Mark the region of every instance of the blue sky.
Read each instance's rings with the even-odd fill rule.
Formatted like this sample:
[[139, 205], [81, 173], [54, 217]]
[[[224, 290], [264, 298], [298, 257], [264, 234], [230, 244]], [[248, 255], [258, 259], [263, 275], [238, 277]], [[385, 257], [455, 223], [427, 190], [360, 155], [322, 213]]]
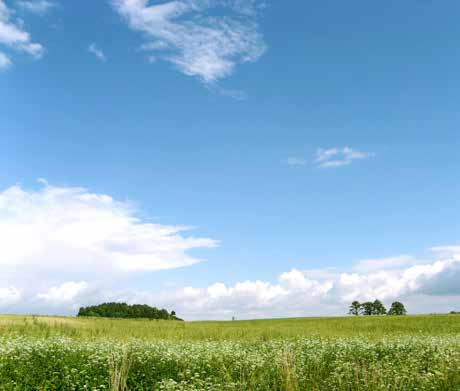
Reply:
[[[458, 287], [438, 295], [432, 284], [444, 285], [459, 274], [460, 193], [459, 178], [459, 133], [460, 5], [456, 2], [389, 1], [384, 4], [293, 1], [289, 2], [221, 0], [144, 1], [140, 0], [90, 1], [4, 1], [0, 1], [0, 198], [0, 229], [14, 245], [1, 257], [11, 270], [0, 282], [0, 310], [14, 312], [72, 313], [77, 306], [104, 299], [142, 300], [177, 307], [190, 318], [259, 317], [345, 313], [348, 299], [404, 298], [413, 312], [421, 312], [430, 303], [429, 312], [460, 307]], [[97, 246], [124, 245], [123, 269], [113, 265], [114, 253], [95, 256], [82, 217], [90, 210], [97, 222], [105, 221], [107, 203], [88, 201], [87, 194], [111, 196], [110, 217], [123, 215], [130, 231], [107, 232]], [[137, 229], [150, 230], [148, 223], [155, 223], [157, 228], [186, 226], [194, 229], [162, 235], [152, 231], [143, 239]], [[16, 271], [19, 266], [32, 276], [44, 264], [42, 284], [22, 286], [25, 276]], [[29, 247], [29, 241], [42, 243], [41, 249], [26, 255], [20, 247]], [[73, 251], [92, 260], [87, 264], [66, 255]], [[147, 260], [128, 272], [140, 260], [129, 255], [142, 253]], [[51, 226], [48, 213], [59, 215], [59, 224]], [[72, 240], [54, 239], [70, 229]], [[304, 292], [318, 292], [305, 300]], [[285, 300], [296, 304], [286, 310]], [[191, 237], [203, 242], [189, 244]], [[61, 272], [68, 267], [75, 275]], [[82, 231], [71, 231], [77, 224]]]

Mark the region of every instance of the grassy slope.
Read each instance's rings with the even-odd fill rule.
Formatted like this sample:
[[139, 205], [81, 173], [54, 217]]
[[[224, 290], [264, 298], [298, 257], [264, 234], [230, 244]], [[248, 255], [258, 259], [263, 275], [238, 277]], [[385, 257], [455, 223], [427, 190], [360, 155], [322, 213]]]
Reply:
[[8, 315], [0, 315], [0, 335], [15, 333], [23, 335], [41, 337], [59, 335], [77, 338], [84, 338], [113, 337], [119, 339], [139, 338], [147, 339], [189, 340], [194, 341], [207, 339], [218, 340], [266, 340], [304, 336], [337, 337], [349, 337], [356, 336], [377, 339], [387, 336], [410, 335], [428, 335], [432, 336], [453, 335], [460, 335], [460, 315], [433, 315], [394, 317], [387, 316], [381, 317], [352, 317], [279, 319], [225, 322], [182, 322], [138, 320], [60, 317], [43, 317]]

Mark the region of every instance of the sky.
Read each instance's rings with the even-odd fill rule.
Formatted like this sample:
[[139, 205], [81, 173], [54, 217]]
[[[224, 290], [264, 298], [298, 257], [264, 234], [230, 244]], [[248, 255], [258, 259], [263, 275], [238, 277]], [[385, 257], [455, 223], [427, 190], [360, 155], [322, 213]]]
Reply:
[[80, 306], [109, 301], [144, 303], [174, 311], [187, 320], [345, 315], [351, 300], [403, 301], [409, 313], [460, 311], [460, 107], [460, 23], [460, 4], [456, 1], [389, 1], [379, 4], [363, 1], [183, 0], [172, 1], [134, 0], [0, 0], [0, 299], [0, 313], [75, 314]]

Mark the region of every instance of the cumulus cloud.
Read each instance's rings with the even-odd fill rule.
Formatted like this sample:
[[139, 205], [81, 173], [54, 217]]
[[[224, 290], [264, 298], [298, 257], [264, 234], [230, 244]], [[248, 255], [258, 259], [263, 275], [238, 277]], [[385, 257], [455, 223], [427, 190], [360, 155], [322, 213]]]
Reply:
[[[424, 312], [439, 312], [460, 305], [460, 293], [457, 282], [460, 278], [460, 259], [450, 258], [442, 260], [435, 260], [410, 266], [389, 268], [388, 263], [386, 269], [359, 272], [347, 271], [342, 272], [332, 269], [305, 271], [295, 269], [281, 274], [276, 283], [264, 281], [243, 281], [230, 285], [219, 282], [204, 288], [188, 287], [169, 292], [156, 293], [148, 292], [125, 292], [118, 298], [131, 303], [141, 302], [173, 308], [188, 319], [229, 319], [235, 315], [240, 318], [257, 318], [279, 316], [344, 315], [351, 300], [363, 301], [381, 299], [388, 305], [394, 300], [401, 300], [409, 304], [408, 308], [411, 313]], [[439, 300], [439, 295], [444, 295], [444, 301]], [[415, 259], [411, 258], [410, 263]]]
[[59, 272], [62, 276], [68, 274], [78, 278], [85, 277], [92, 273], [108, 271], [114, 273], [153, 271], [188, 266], [200, 261], [187, 253], [190, 249], [215, 247], [218, 243], [211, 239], [185, 236], [188, 227], [162, 225], [143, 221], [136, 216], [133, 206], [127, 202], [118, 201], [107, 195], [92, 193], [83, 188], [75, 187], [56, 187], [45, 184], [42, 188], [36, 191], [27, 191], [18, 186], [11, 187], [0, 193], [0, 236], [2, 240], [0, 251], [0, 265], [3, 271], [24, 269], [45, 275], [50, 272]]
[[14, 287], [8, 287], [6, 288], [0, 288], [0, 306], [7, 306], [11, 304], [13, 304], [17, 302], [21, 299], [22, 295], [20, 290]]
[[29, 0], [31, 1], [25, 0], [20, 0], [18, 1], [17, 2], [18, 6], [27, 11], [40, 15], [42, 15], [49, 11], [52, 8], [56, 6], [57, 5], [53, 2], [46, 0], [33, 0], [35, 1]]
[[70, 302], [74, 300], [78, 295], [84, 292], [88, 284], [84, 281], [78, 282], [68, 281], [58, 286], [54, 286], [42, 293], [37, 293], [37, 298], [42, 300], [47, 301], [54, 303], [61, 303]]
[[91, 43], [88, 48], [88, 51], [96, 56], [96, 58], [97, 58], [102, 61], [106, 61], [107, 58], [105, 54], [96, 44], [97, 43]]
[[356, 160], [360, 160], [368, 158], [372, 156], [372, 154], [368, 152], [362, 152], [349, 147], [342, 148], [337, 148], [323, 149], [321, 148], [317, 150], [316, 155], [313, 162], [317, 166], [321, 168], [333, 168], [345, 166], [349, 165]]
[[388, 305], [395, 299], [407, 303], [409, 312], [438, 312], [460, 307], [460, 255], [459, 246], [434, 247], [425, 261], [409, 255], [361, 260], [344, 269], [332, 268], [308, 270], [292, 269], [281, 274], [276, 281], [247, 280], [231, 283], [219, 281], [205, 287], [188, 286], [165, 290], [135, 289], [137, 278], [145, 279], [147, 272], [190, 266], [200, 261], [189, 254], [192, 249], [216, 247], [218, 243], [213, 239], [187, 236], [187, 227], [156, 224], [140, 219], [132, 203], [114, 200], [110, 195], [92, 193], [81, 187], [57, 187], [44, 183], [36, 190], [26, 190], [19, 186], [10, 187], [0, 193], [0, 268], [0, 311], [73, 314], [79, 306], [108, 301], [125, 301], [131, 303], [143, 303], [175, 310], [186, 319], [208, 319], [253, 318], [281, 316], [337, 315], [345, 314], [349, 302], [379, 299]]
[[[42, 45], [38, 43], [32, 42], [30, 35], [27, 31], [24, 30], [22, 21], [13, 19], [13, 11], [8, 8], [3, 0], [0, 0], [0, 45], [18, 51], [26, 53], [38, 59], [42, 54], [44, 50]], [[10, 59], [3, 52], [0, 56], [0, 67], [6, 68], [4, 67], [11, 65]]]
[[258, 2], [254, 0], [177, 0], [152, 4], [147, 0], [111, 0], [113, 7], [126, 22], [131, 29], [144, 33], [147, 42], [142, 45], [142, 49], [158, 54], [154, 57], [168, 61], [184, 74], [197, 77], [206, 83], [212, 83], [231, 74], [237, 64], [257, 61], [266, 50], [266, 46], [261, 35], [258, 30], [257, 18]]

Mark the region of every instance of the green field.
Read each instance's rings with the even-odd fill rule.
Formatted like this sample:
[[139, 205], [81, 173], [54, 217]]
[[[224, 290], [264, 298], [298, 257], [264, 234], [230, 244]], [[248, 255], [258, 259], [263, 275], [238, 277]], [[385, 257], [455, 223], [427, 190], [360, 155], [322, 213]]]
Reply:
[[277, 319], [269, 320], [224, 322], [186, 322], [87, 318], [14, 316], [0, 316], [0, 390], [123, 390], [411, 390], [460, 390], [460, 315], [452, 315]]

